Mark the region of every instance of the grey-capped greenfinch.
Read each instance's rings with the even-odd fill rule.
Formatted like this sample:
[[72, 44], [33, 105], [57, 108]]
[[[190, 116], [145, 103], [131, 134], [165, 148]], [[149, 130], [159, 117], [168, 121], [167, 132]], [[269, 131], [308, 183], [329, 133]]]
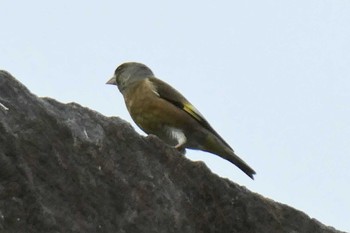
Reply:
[[156, 78], [150, 68], [143, 64], [134, 62], [129, 62], [119, 65], [115, 71], [114, 76], [106, 83], [116, 85], [124, 98], [126, 106], [133, 120], [145, 133], [155, 135], [168, 144], [180, 150], [184, 150], [185, 148], [203, 150], [217, 155], [227, 160], [235, 165], [251, 178], [254, 179], [253, 175], [256, 174], [252, 168], [235, 154], [233, 150], [215, 130], [210, 125], [200, 112], [180, 93], [168, 84]]

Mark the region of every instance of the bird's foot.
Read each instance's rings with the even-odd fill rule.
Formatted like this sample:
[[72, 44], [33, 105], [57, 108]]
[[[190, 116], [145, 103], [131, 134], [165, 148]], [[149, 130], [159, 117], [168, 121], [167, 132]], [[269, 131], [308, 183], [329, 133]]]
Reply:
[[185, 147], [181, 146], [177, 147], [176, 145], [174, 148], [175, 149], [181, 153], [183, 155], [187, 154], [186, 153], [186, 151]]

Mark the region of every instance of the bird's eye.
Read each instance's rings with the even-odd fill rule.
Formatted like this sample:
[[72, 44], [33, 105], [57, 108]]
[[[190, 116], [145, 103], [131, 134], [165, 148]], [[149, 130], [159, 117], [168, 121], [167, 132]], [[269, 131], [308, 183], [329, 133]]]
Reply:
[[122, 67], [120, 66], [119, 65], [115, 71], [115, 75], [117, 73], [120, 73], [122, 71]]

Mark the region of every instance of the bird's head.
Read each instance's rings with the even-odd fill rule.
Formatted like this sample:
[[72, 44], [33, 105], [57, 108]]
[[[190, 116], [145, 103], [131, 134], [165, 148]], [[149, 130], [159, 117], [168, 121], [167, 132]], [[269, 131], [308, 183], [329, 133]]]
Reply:
[[149, 77], [154, 76], [153, 72], [145, 65], [140, 63], [132, 62], [126, 62], [128, 63], [124, 63], [117, 67], [113, 76], [106, 84], [108, 84], [117, 85], [119, 90], [123, 94], [131, 85], [132, 84], [138, 81], [143, 80]]

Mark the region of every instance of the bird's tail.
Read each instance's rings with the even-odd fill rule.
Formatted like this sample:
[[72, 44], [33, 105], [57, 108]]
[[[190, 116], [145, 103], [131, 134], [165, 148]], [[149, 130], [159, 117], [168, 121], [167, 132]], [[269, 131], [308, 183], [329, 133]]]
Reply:
[[240, 158], [231, 150], [229, 153], [222, 155], [218, 155], [225, 159], [234, 164], [235, 165], [247, 175], [252, 179], [254, 180], [254, 176], [256, 173], [251, 167]]
[[254, 179], [254, 176], [256, 173], [249, 165], [236, 155], [232, 149], [225, 142], [218, 138], [213, 135], [211, 135], [207, 137], [207, 144], [206, 142], [207, 148], [206, 147], [205, 150], [211, 153], [213, 153], [230, 162], [235, 165], [247, 175], [252, 179]]

